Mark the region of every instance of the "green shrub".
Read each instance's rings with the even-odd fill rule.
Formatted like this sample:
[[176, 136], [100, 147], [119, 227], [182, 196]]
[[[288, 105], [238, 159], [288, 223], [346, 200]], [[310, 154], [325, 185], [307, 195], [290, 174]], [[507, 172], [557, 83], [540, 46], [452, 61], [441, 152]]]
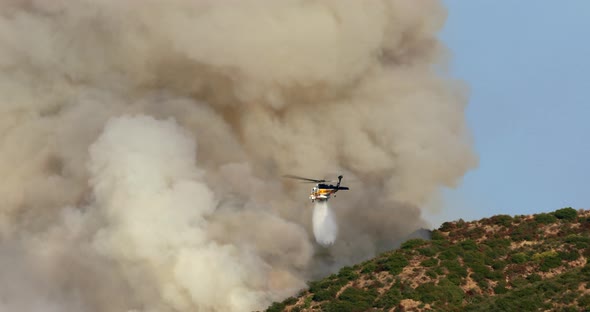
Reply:
[[511, 240], [516, 242], [524, 240], [533, 240], [537, 236], [538, 226], [537, 222], [523, 222], [509, 232]]
[[322, 281], [314, 282], [309, 283], [309, 292], [313, 294], [312, 299], [317, 302], [327, 300], [334, 298], [339, 289], [347, 283], [347, 279], [333, 279], [333, 277], [328, 278]]
[[550, 308], [552, 304], [544, 303], [543, 298], [537, 295], [525, 296], [518, 293], [510, 293], [505, 296], [499, 297], [494, 303], [489, 311], [542, 311]]
[[437, 241], [432, 241], [431, 244], [432, 247], [437, 249], [438, 250], [442, 250], [448, 248], [446, 247], [453, 245], [447, 240], [435, 240]]
[[439, 275], [443, 275], [444, 273], [444, 271], [442, 267], [439, 266], [437, 267], [432, 268], [432, 269], [435, 273]]
[[270, 307], [265, 310], [265, 312], [281, 312], [285, 309], [286, 305], [284, 303], [274, 302], [273, 302]]
[[416, 288], [415, 297], [410, 299], [412, 299], [423, 302], [427, 303], [431, 303], [439, 298], [436, 297], [435, 291], [436, 293], [437, 291], [436, 287], [437, 288], [433, 282], [429, 282], [429, 283], [422, 284], [420, 285]]
[[301, 297], [306, 295], [308, 290], [306, 289], [301, 289], [296, 296], [297, 297]]
[[504, 253], [497, 251], [499, 250], [489, 250], [484, 253], [485, 257], [485, 262], [489, 264], [491, 258], [492, 259], [497, 259], [504, 255], [502, 254]]
[[457, 228], [464, 228], [467, 224], [461, 217], [460, 219], [455, 222], [457, 223], [455, 223]]
[[479, 281], [476, 283], [480, 286], [479, 287], [483, 289], [487, 289], [489, 286], [489, 282], [487, 280], [483, 279]]
[[485, 255], [479, 252], [473, 251], [469, 251], [464, 254], [463, 258], [464, 262], [468, 265], [471, 265], [472, 263], [483, 264], [485, 263]]
[[368, 291], [352, 287], [348, 287], [339, 296], [337, 301], [348, 302], [351, 310], [334, 310], [337, 311], [365, 311], [372, 306], [374, 301], [378, 294], [375, 289], [369, 290]]
[[588, 282], [590, 282], [590, 262], [587, 262], [585, 266], [580, 270], [582, 280]]
[[535, 262], [540, 263], [540, 270], [544, 272], [545, 272], [552, 268], [555, 268], [561, 265], [561, 259], [556, 251], [544, 251], [546, 252], [538, 253], [534, 254], [532, 258]]
[[457, 245], [447, 246], [438, 256], [438, 258], [442, 260], [450, 260], [457, 259], [457, 257], [463, 257], [463, 256], [465, 252], [461, 246]]
[[498, 270], [500, 271], [504, 269], [506, 267], [507, 263], [505, 261], [499, 260], [494, 262], [493, 261], [492, 267], [494, 270]]
[[579, 252], [576, 250], [568, 250], [566, 251], [562, 251], [558, 252], [558, 257], [562, 260], [569, 261], [573, 261], [577, 260], [580, 256]]
[[371, 306], [364, 303], [358, 303], [343, 301], [334, 300], [326, 303], [321, 306], [321, 311], [332, 312], [359, 312], [366, 311]]
[[459, 304], [463, 301], [464, 294], [463, 290], [456, 284], [452, 283], [449, 279], [441, 279], [437, 285], [440, 289], [439, 294], [441, 295], [437, 295], [437, 299], [446, 302], [453, 304]]
[[329, 288], [332, 283], [331, 281], [327, 280], [321, 280], [323, 281], [318, 281], [310, 282], [309, 285], [309, 292], [313, 293], [323, 289], [325, 289]]
[[584, 295], [579, 298], [578, 299], [578, 306], [583, 307], [590, 307], [590, 294], [585, 294], [587, 295]]
[[531, 274], [527, 277], [527, 280], [532, 283], [539, 281], [543, 280], [542, 279], [542, 278], [539, 274], [533, 273]]
[[546, 272], [553, 268], [559, 267], [561, 264], [561, 259], [557, 256], [550, 256], [552, 257], [548, 257], [544, 258], [540, 266], [540, 270], [544, 272]]
[[396, 275], [402, 272], [403, 268], [409, 264], [408, 260], [407, 260], [403, 254], [395, 253], [390, 256], [386, 258], [379, 259], [377, 265], [378, 266], [377, 271], [389, 271], [392, 275]]
[[379, 289], [385, 286], [385, 284], [378, 280], [376, 280], [367, 287], [370, 289]]
[[463, 299], [464, 295], [463, 290], [458, 286], [451, 282], [447, 279], [443, 279], [439, 281], [438, 285], [436, 285], [432, 282], [419, 285], [414, 292], [412, 292], [409, 298], [426, 303], [440, 302], [444, 304], [449, 303], [455, 305], [460, 304]]
[[465, 237], [471, 239], [477, 239], [482, 237], [485, 233], [484, 229], [480, 227], [476, 227], [470, 230], [469, 230], [465, 233]]
[[440, 233], [440, 231], [436, 230], [435, 230], [431, 232], [431, 240], [435, 241], [440, 240], [445, 240], [445, 236]]
[[425, 240], [418, 238], [416, 239], [411, 239], [405, 242], [401, 245], [401, 249], [413, 249], [416, 247], [424, 245], [427, 243]]
[[577, 215], [577, 211], [570, 207], [566, 207], [568, 208], [564, 208], [556, 210], [553, 214], [557, 219], [567, 220], [570, 221], [576, 219]]
[[449, 272], [447, 276], [450, 281], [457, 285], [461, 285], [461, 279], [466, 277], [467, 275], [467, 270], [463, 267], [460, 264], [457, 260], [446, 260], [441, 263], [441, 266], [446, 267]]
[[499, 225], [507, 227], [511, 225], [513, 218], [509, 215], [498, 215], [490, 217], [493, 224]]
[[388, 290], [375, 302], [374, 307], [379, 308], [381, 308], [387, 311], [394, 307], [398, 305], [403, 298], [399, 288], [398, 288], [394, 286]]
[[312, 299], [311, 295], [310, 297], [307, 297], [304, 302], [303, 307], [305, 309], [310, 307], [311, 305]]
[[538, 293], [545, 293], [545, 296], [550, 296], [558, 293], [561, 291], [562, 287], [561, 283], [558, 282], [554, 280], [546, 280], [539, 284], [536, 288]]
[[484, 276], [487, 278], [493, 280], [498, 280], [504, 277], [504, 275], [502, 271], [489, 271], [489, 273]]
[[438, 264], [438, 259], [434, 258], [430, 258], [421, 262], [421, 265], [425, 267], [432, 267]]
[[361, 273], [365, 274], [375, 272], [377, 265], [376, 266], [375, 262], [370, 262], [366, 264], [365, 264], [363, 268], [361, 269]]
[[435, 278], [439, 275], [433, 270], [428, 270], [425, 272], [426, 276], [427, 276], [434, 279]]
[[541, 262], [544, 258], [553, 257], [557, 257], [558, 255], [559, 254], [555, 251], [551, 250], [547, 251], [545, 251], [540, 253], [536, 253], [532, 256], [532, 260], [536, 262]]
[[523, 278], [514, 278], [510, 283], [511, 286], [517, 288], [519, 288], [525, 286], [529, 284], [529, 281]]
[[460, 245], [463, 250], [470, 251], [477, 250], [477, 245], [474, 240], [470, 239], [466, 239], [460, 243]]
[[450, 250], [443, 250], [438, 256], [439, 259], [444, 260], [452, 260], [457, 258], [458, 256], [454, 251]]
[[437, 251], [436, 248], [429, 246], [431, 247], [427, 247], [418, 249], [418, 252], [422, 255], [427, 257], [431, 257], [435, 255]]
[[[439, 228], [440, 231], [444, 232], [448, 232], [454, 229], [455, 228], [455, 224], [451, 222], [444, 222]], [[433, 233], [434, 235], [434, 232]]]
[[493, 288], [496, 295], [497, 294], [503, 294], [507, 292], [508, 291], [506, 287], [506, 282], [504, 281], [499, 281], [497, 285]]
[[489, 240], [485, 241], [485, 245], [486, 245], [493, 249], [504, 248], [508, 247], [511, 245], [511, 241], [508, 239], [499, 238], [495, 239], [487, 239]]
[[283, 301], [285, 305], [292, 305], [294, 304], [299, 300], [295, 297], [290, 297], [288, 298]]
[[549, 224], [554, 223], [557, 219], [553, 214], [543, 213], [539, 214], [537, 214], [534, 216], [534, 220], [539, 223], [545, 224]]
[[574, 302], [578, 295], [577, 292], [572, 291], [568, 291], [564, 293], [563, 293], [559, 299], [559, 301], [557, 302], [564, 304], [570, 304]]
[[567, 288], [571, 290], [575, 290], [578, 288], [580, 281], [580, 276], [579, 272], [574, 272], [578, 270], [571, 270], [573, 271], [568, 271], [564, 273], [559, 276], [559, 282]]
[[570, 234], [563, 240], [567, 243], [574, 243], [581, 242], [590, 243], [590, 237], [586, 236], [583, 236], [579, 234]]
[[577, 234], [570, 234], [563, 240], [567, 243], [572, 244], [574, 245], [576, 249], [584, 249], [590, 247], [590, 237]]
[[339, 271], [338, 276], [339, 278], [343, 278], [349, 280], [353, 280], [357, 279], [359, 275], [350, 267], [344, 267]]
[[521, 275], [526, 273], [528, 269], [529, 265], [530, 264], [512, 264], [508, 266], [507, 267], [504, 271], [506, 276], [517, 275]]
[[313, 294], [312, 300], [318, 302], [320, 302], [326, 300], [334, 299], [339, 289], [334, 287], [331, 288], [319, 290]]
[[512, 263], [515, 263], [520, 264], [525, 262], [528, 261], [528, 258], [526, 254], [521, 252], [511, 255], [510, 259]]

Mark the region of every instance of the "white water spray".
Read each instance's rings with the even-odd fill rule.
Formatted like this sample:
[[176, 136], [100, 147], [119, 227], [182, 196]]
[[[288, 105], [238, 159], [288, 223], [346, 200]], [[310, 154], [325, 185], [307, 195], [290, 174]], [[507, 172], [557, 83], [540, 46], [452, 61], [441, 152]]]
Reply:
[[316, 240], [320, 245], [326, 246], [330, 245], [334, 243], [338, 232], [338, 228], [333, 215], [326, 201], [318, 202], [314, 205], [313, 219], [313, 229]]

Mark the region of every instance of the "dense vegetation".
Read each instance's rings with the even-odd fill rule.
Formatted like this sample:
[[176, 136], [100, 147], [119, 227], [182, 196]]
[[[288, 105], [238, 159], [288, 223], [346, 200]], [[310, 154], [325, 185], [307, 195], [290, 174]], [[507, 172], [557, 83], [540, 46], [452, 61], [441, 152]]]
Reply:
[[576, 210], [568, 207], [551, 212], [527, 216], [499, 215], [473, 222], [456, 221], [443, 223], [440, 228], [433, 231], [431, 240], [414, 239], [406, 241], [397, 249], [355, 266], [342, 268], [339, 272], [322, 280], [309, 283], [309, 289], [302, 291], [300, 295], [272, 305], [266, 311], [337, 311], [341, 312], [366, 311], [402, 311], [406, 310], [427, 311], [538, 311], [546, 310], [565, 311], [590, 311], [590, 264], [586, 261], [590, 254], [590, 211]]

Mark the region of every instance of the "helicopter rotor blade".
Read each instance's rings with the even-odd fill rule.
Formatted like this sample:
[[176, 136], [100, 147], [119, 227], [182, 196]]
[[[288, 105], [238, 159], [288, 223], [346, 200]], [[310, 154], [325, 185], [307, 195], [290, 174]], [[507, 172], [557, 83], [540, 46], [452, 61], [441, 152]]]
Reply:
[[300, 180], [305, 181], [306, 181], [309, 183], [316, 183], [327, 182], [326, 180], [322, 180], [306, 178], [292, 175], [284, 175], [283, 177]]

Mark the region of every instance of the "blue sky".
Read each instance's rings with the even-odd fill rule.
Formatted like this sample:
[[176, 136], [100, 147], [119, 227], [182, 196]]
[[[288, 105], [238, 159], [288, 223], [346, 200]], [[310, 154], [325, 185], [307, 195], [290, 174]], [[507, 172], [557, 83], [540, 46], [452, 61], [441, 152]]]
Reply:
[[452, 52], [451, 74], [465, 81], [470, 87], [470, 100], [466, 115], [475, 141], [475, 147], [480, 159], [480, 166], [466, 175], [460, 187], [445, 192], [445, 207], [440, 214], [427, 217], [435, 228], [442, 222], [462, 218], [467, 221], [499, 214], [528, 214], [552, 211], [563, 207], [590, 208], [590, 140], [590, 39], [590, 0], [553, 1], [533, 0], [520, 1], [444, 0], [449, 13], [446, 26], [440, 36]]

